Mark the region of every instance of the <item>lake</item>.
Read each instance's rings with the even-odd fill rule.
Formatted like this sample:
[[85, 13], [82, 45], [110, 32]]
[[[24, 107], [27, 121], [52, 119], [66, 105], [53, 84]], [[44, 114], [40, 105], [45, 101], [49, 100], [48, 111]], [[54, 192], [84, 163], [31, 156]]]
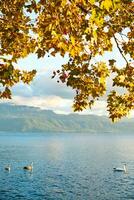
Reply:
[[[130, 200], [134, 199], [134, 134], [107, 134], [109, 133], [95, 134], [53, 133], [0, 133], [0, 200], [121, 200]], [[113, 172], [113, 167], [122, 167], [124, 162], [127, 164], [128, 174]], [[23, 170], [23, 166], [30, 164], [33, 160], [33, 172]], [[11, 171], [9, 172], [4, 170], [4, 168], [7, 164], [11, 164]]]

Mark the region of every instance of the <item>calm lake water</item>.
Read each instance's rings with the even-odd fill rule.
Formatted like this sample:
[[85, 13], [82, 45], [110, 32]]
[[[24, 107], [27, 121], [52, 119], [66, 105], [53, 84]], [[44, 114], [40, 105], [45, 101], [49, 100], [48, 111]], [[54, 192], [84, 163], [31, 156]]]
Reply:
[[[134, 134], [125, 135], [103, 134], [63, 134], [52, 134], [29, 133], [31, 134], [14, 133], [8, 134], [0, 133], [0, 200], [121, 200], [130, 200], [134, 199]], [[124, 162], [127, 163], [128, 174], [113, 172], [113, 167], [122, 167]], [[22, 167], [33, 161], [34, 163], [33, 172], [24, 171]], [[4, 171], [4, 167], [8, 164], [11, 164], [12, 168], [10, 172]]]

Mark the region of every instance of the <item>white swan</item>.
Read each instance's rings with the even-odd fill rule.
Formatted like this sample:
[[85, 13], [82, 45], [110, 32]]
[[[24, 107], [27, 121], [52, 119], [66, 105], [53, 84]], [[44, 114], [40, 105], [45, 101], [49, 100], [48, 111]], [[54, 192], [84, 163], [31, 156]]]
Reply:
[[6, 171], [10, 171], [11, 170], [11, 166], [9, 165], [8, 164], [5, 168]]
[[31, 162], [31, 164], [23, 167], [23, 169], [31, 171], [33, 170], [33, 162]]
[[126, 173], [127, 172], [126, 163], [125, 165], [124, 163], [123, 168], [114, 168], [112, 169], [116, 172], [122, 172]]

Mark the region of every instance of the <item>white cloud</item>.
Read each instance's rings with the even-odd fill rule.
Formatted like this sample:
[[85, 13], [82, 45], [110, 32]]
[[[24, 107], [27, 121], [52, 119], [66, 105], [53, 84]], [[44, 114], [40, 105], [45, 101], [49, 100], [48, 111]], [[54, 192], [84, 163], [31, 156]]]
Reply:
[[[61, 113], [66, 114], [73, 112], [72, 109], [73, 99], [74, 95], [74, 91], [70, 88], [65, 85], [66, 84], [61, 84], [56, 82], [56, 79], [51, 79], [52, 74], [53, 70], [59, 69], [60, 68], [62, 64], [66, 63], [68, 59], [68, 55], [64, 58], [62, 58], [59, 54], [55, 57], [48, 57], [48, 55], [45, 56], [45, 58], [37, 59], [37, 55], [32, 54], [27, 57], [28, 58], [22, 59], [20, 59], [17, 65], [22, 69], [25, 70], [30, 70], [35, 69], [37, 70], [37, 74], [34, 80], [30, 85], [18, 84], [14, 87], [13, 88], [13, 99], [11, 100], [1, 100], [0, 102], [9, 102], [18, 105], [24, 105], [38, 107], [42, 109], [45, 109], [52, 110], [57, 113]], [[106, 97], [105, 95], [102, 99], [96, 102], [94, 107], [90, 110], [90, 109], [85, 110], [79, 114], [90, 114], [103, 115], [107, 115], [106, 106]], [[111, 59], [114, 57], [119, 58], [118, 64], [122, 65], [124, 61], [121, 61], [120, 57], [119, 57], [119, 53], [116, 48], [113, 52], [105, 53], [102, 59], [102, 55], [101, 57], [97, 56], [96, 60], [105, 60]], [[108, 92], [110, 91], [112, 83], [112, 79], [108, 79]], [[134, 116], [134, 112], [131, 112], [133, 113], [129, 116]]]
[[71, 108], [72, 100], [66, 99], [60, 98], [62, 97], [54, 96], [46, 96], [48, 97], [44, 96], [40, 97], [36, 96], [30, 97], [14, 96], [13, 97], [11, 100], [2, 100], [1, 103], [5, 103], [6, 102], [16, 105], [22, 105], [35, 107], [39, 107], [40, 109], [51, 110], [52, 110], [58, 113], [70, 113], [72, 111]]
[[[51, 110], [58, 114], [66, 114], [73, 113], [72, 104], [73, 106], [73, 99], [62, 98], [58, 96], [54, 96], [52, 95], [50, 96], [29, 96], [12, 96], [14, 97], [10, 100], [1, 100], [0, 103], [9, 103], [15, 105], [21, 105], [28, 106], [37, 107], [44, 110]], [[107, 108], [107, 102], [104, 100], [97, 100], [92, 108], [93, 109], [86, 109], [81, 112], [76, 112], [76, 113], [84, 115], [92, 114], [93, 115], [105, 116], [108, 115]], [[128, 116], [128, 118], [130, 118], [134, 117], [134, 111], [132, 111]]]
[[100, 100], [96, 101], [94, 105], [91, 109], [87, 109], [83, 111], [82, 110], [82, 114], [92, 114], [101, 116], [104, 115], [108, 115], [106, 108], [107, 106], [107, 102], [104, 100]]
[[[37, 107], [41, 109], [48, 110], [52, 110], [56, 113], [61, 114], [66, 114], [73, 113], [72, 104], [73, 104], [73, 100], [71, 99], [62, 98], [58, 96], [43, 96], [39, 97], [37, 96], [29, 97], [15, 96], [10, 100], [4, 100], [0, 101], [3, 102], [1, 103], [8, 102], [15, 105], [23, 105], [28, 106]], [[81, 114], [91, 114], [102, 115], [106, 115], [106, 102], [104, 101], [97, 101], [94, 106], [91, 110], [89, 109], [85, 110], [81, 112], [78, 113]]]
[[130, 115], [127, 116], [131, 118], [134, 117], [134, 111], [132, 111], [131, 110]]

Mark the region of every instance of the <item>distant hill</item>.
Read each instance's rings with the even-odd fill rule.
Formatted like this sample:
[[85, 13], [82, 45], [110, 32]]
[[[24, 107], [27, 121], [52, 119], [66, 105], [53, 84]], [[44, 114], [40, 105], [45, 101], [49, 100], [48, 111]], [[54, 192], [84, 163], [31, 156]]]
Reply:
[[52, 111], [48, 110], [40, 110], [39, 108], [23, 106], [18, 106], [7, 104], [2, 104], [1, 102], [0, 107], [0, 132], [81, 132], [98, 133], [109, 132], [121, 133], [125, 133], [129, 132], [134, 133], [134, 118], [123, 120], [117, 123], [113, 124], [108, 118], [104, 116], [86, 115], [72, 114], [66, 115], [60, 114], [56, 114]]

